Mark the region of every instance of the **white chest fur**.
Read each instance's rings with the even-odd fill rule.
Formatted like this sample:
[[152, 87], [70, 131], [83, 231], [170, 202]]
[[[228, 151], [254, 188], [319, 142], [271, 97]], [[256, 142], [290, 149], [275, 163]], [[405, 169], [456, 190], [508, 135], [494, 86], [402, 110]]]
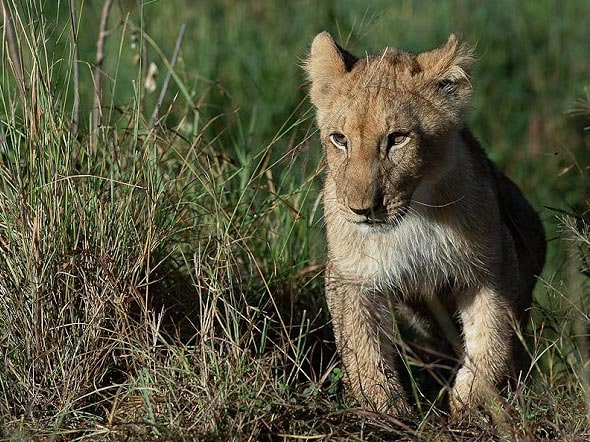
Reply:
[[409, 213], [399, 225], [385, 228], [366, 225], [356, 225], [336, 216], [328, 224], [328, 241], [331, 262], [337, 273], [343, 277], [352, 279], [366, 286], [381, 289], [392, 289], [407, 295], [426, 295], [433, 292], [444, 284], [455, 283], [468, 284], [475, 281], [477, 276], [485, 266], [478, 257], [473, 245], [467, 242], [464, 235], [455, 226], [433, 222], [415, 213]]

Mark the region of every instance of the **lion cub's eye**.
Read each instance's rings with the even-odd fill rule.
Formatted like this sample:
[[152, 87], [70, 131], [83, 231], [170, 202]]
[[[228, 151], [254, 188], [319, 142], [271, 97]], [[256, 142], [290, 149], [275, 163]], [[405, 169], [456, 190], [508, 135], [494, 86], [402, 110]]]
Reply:
[[332, 133], [329, 138], [332, 143], [338, 148], [343, 150], [347, 150], [348, 141], [347, 137], [343, 134], [339, 133]]
[[394, 132], [388, 135], [388, 147], [400, 147], [406, 144], [410, 139], [409, 135], [406, 133], [398, 132]]

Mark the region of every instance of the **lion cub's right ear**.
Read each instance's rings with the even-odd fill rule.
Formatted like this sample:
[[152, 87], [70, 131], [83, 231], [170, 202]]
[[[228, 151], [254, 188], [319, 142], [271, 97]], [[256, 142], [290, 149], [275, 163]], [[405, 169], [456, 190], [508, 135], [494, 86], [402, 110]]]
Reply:
[[316, 36], [312, 43], [310, 54], [303, 67], [307, 73], [312, 83], [310, 94], [312, 101], [316, 106], [321, 105], [322, 98], [330, 93], [333, 82], [350, 71], [358, 59], [335, 43], [335, 42], [329, 33], [324, 31]]

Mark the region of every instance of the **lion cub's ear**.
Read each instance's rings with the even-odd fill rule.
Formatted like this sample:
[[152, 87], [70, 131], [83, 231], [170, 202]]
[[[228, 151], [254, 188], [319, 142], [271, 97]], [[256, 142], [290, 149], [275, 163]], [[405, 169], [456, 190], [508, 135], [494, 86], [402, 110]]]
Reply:
[[432, 81], [435, 86], [442, 92], [452, 96], [467, 105], [471, 93], [470, 68], [474, 60], [473, 51], [466, 45], [460, 42], [454, 34], [450, 34], [447, 43], [442, 46], [433, 50], [419, 54], [417, 60], [423, 71], [425, 78]]
[[321, 105], [322, 97], [330, 93], [332, 83], [350, 71], [358, 59], [335, 43], [329, 32], [322, 32], [315, 37], [312, 43], [310, 54], [303, 66], [309, 77], [312, 83], [310, 94], [313, 102], [316, 106]]

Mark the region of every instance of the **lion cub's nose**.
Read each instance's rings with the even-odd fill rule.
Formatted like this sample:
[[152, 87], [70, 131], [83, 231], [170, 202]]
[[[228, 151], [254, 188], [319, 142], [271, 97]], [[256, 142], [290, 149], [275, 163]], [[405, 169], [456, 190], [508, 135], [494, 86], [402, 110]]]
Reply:
[[368, 204], [365, 205], [365, 207], [355, 207], [351, 204], [348, 205], [349, 209], [354, 213], [358, 215], [369, 216], [375, 216], [383, 211], [384, 207], [383, 205], [383, 201], [381, 197], [377, 197], [377, 198]]
[[349, 207], [350, 210], [354, 213], [360, 215], [368, 216], [372, 214], [375, 210], [373, 207], [363, 208], [357, 208]]

